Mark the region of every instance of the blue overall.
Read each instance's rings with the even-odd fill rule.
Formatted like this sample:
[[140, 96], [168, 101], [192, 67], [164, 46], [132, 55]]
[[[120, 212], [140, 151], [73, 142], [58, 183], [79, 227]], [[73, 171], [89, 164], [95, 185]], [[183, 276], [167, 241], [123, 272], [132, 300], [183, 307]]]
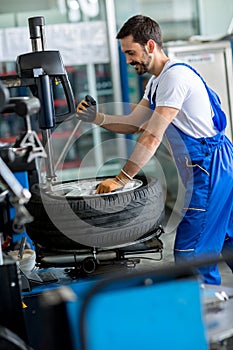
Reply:
[[[230, 250], [233, 254], [233, 146], [229, 139], [225, 136], [224, 131], [226, 124], [226, 117], [221, 108], [220, 100], [214, 91], [209, 88], [199, 73], [195, 71], [192, 67], [184, 63], [175, 63], [168, 68], [177, 65], [183, 65], [193, 70], [202, 80], [207, 90], [212, 108], [214, 113], [213, 121], [215, 126], [219, 132], [215, 136], [211, 137], [194, 138], [184, 133], [171, 123], [165, 132], [172, 149], [174, 158], [181, 178], [186, 190], [184, 202], [184, 210], [182, 219], [177, 228], [174, 250], [175, 261], [180, 262], [197, 258], [200, 259], [217, 258], [221, 254], [226, 257], [226, 261], [233, 272], [233, 259], [228, 260]], [[203, 283], [216, 284], [221, 284], [221, 278], [218, 269], [218, 265], [214, 263], [202, 266], [198, 269], [203, 278]], [[148, 96], [150, 103], [150, 107], [154, 110], [156, 106], [155, 102], [157, 86], [151, 102], [151, 90]]]

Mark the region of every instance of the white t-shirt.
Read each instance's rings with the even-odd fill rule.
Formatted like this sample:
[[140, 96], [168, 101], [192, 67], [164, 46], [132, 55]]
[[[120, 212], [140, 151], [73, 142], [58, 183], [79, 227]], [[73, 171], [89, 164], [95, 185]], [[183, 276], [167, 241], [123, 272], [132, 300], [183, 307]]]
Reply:
[[151, 85], [151, 99], [153, 96], [157, 85], [158, 85], [156, 93], [156, 106], [166, 106], [179, 109], [179, 111], [172, 123], [184, 133], [196, 138], [205, 137], [210, 137], [216, 135], [218, 132], [214, 126], [212, 119], [213, 115], [207, 91], [203, 82], [198, 75], [189, 68], [181, 65], [175, 66], [168, 69], [169, 66], [180, 61], [173, 59], [167, 62], [159, 76], [152, 76], [147, 84], [143, 98], [147, 100], [150, 88]]

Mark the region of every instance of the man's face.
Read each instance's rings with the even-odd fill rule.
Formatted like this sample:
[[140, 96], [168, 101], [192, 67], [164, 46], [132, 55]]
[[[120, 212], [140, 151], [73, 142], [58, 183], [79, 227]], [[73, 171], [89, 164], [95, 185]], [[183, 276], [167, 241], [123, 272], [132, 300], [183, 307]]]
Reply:
[[136, 43], [133, 41], [133, 37], [131, 35], [121, 39], [121, 46], [122, 52], [124, 52], [126, 56], [126, 60], [127, 64], [134, 66], [137, 73], [139, 75], [149, 72], [151, 60], [151, 56], [147, 53], [146, 47], [142, 47], [140, 44]]

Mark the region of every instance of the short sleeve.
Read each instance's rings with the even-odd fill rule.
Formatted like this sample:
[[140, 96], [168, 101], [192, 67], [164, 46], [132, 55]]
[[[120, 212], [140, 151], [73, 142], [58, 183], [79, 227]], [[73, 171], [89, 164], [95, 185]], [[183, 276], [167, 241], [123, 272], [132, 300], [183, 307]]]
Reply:
[[193, 77], [193, 72], [190, 78], [190, 72], [187, 68], [179, 67], [175, 67], [168, 70], [162, 77], [158, 85], [156, 93], [156, 106], [166, 106], [181, 109], [184, 102], [190, 92], [190, 81]]

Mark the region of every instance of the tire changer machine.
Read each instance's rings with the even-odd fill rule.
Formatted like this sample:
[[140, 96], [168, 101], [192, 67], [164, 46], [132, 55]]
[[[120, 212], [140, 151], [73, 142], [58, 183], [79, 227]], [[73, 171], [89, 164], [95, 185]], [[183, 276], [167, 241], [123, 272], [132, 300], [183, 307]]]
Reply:
[[[85, 270], [82, 264], [66, 271], [64, 269], [54, 276], [52, 267], [48, 268], [50, 275], [41, 280], [32, 279], [20, 271], [19, 264], [4, 252], [8, 242], [4, 241], [0, 255], [1, 295], [0, 318], [0, 349], [5, 350], [57, 350], [158, 349], [163, 350], [172, 349], [209, 350], [209, 330], [212, 320], [205, 316], [203, 298], [199, 277], [193, 265], [163, 268], [158, 271], [151, 269], [140, 271], [136, 269], [122, 270], [114, 274], [96, 275], [90, 276], [93, 268]], [[35, 182], [39, 159], [44, 157], [46, 166], [47, 186], [51, 188], [56, 180], [53, 164], [53, 151], [50, 139], [55, 123], [72, 117], [75, 112], [74, 97], [59, 52], [44, 50], [43, 28], [45, 23], [43, 17], [29, 18], [30, 34], [33, 52], [19, 56], [17, 60], [18, 75], [1, 78], [0, 91], [0, 107], [2, 113], [15, 113], [25, 119], [26, 133], [16, 141], [14, 146], [0, 148], [0, 182], [4, 186], [0, 196], [1, 212], [1, 230], [5, 238], [15, 233], [22, 232], [27, 224], [32, 222], [33, 218], [27, 209], [27, 204], [30, 200], [30, 184]], [[56, 117], [54, 111], [51, 78], [62, 83], [67, 100], [68, 114]], [[18, 86], [30, 87], [33, 97], [9, 97], [9, 88]], [[39, 125], [42, 135], [42, 143], [31, 127], [30, 115], [39, 114]], [[151, 252], [161, 253], [162, 243], [159, 238], [163, 230], [160, 226], [151, 238], [158, 238], [158, 242]], [[17, 177], [19, 171], [26, 172], [29, 177], [29, 182], [21, 183]], [[21, 239], [20, 254], [23, 253], [25, 239]], [[14, 215], [9, 218], [9, 207], [14, 207]], [[133, 263], [123, 255], [120, 260]], [[210, 289], [211, 301], [213, 294]]]

